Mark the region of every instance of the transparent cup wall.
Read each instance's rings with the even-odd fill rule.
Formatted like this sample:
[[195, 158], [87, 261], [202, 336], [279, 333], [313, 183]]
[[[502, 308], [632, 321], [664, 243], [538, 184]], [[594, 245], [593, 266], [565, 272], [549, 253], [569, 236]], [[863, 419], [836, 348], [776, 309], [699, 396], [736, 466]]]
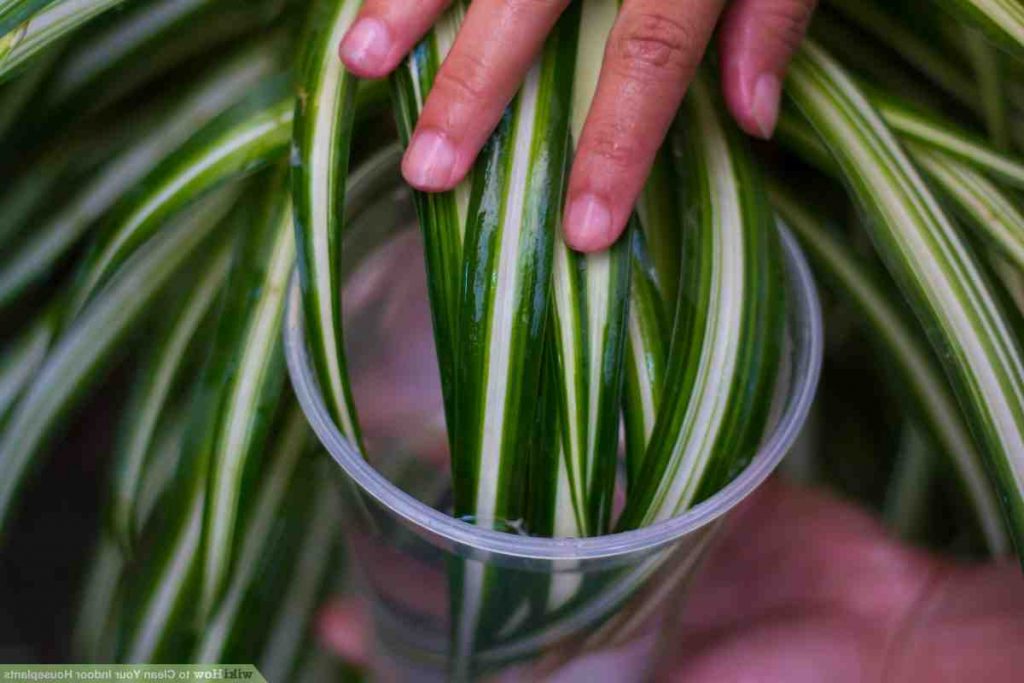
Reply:
[[684, 589], [724, 517], [770, 474], [795, 440], [813, 398], [821, 361], [821, 322], [816, 293], [805, 262], [791, 236], [783, 233], [790, 287], [788, 334], [773, 428], [751, 465], [728, 487], [680, 517], [645, 529], [593, 539], [546, 539], [482, 529], [450, 517], [450, 478], [444, 458], [443, 422], [414, 212], [410, 195], [398, 178], [396, 149], [376, 157], [355, 182], [353, 192], [372, 198], [349, 206], [350, 224], [346, 238], [346, 340], [356, 396], [369, 446], [369, 463], [344, 439], [329, 418], [307, 356], [298, 286], [294, 283], [285, 333], [290, 374], [302, 407], [323, 445], [338, 463], [348, 555], [361, 592], [368, 598], [374, 627], [372, 667], [381, 680], [493, 679], [498, 680], [645, 680], [660, 641], [673, 635], [673, 618], [682, 610]]

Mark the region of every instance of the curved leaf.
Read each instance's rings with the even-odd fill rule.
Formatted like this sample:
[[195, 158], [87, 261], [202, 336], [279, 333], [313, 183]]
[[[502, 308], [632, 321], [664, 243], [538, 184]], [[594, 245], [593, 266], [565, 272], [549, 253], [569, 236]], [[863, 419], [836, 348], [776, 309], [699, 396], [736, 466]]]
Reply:
[[216, 409], [204, 527], [201, 614], [210, 615], [234, 563], [239, 534], [237, 530], [244, 513], [245, 485], [259, 469], [270, 423], [280, 399], [284, 378], [284, 366], [280, 329], [284, 312], [287, 287], [295, 262], [295, 247], [291, 205], [284, 181], [284, 174], [280, 174], [279, 182], [270, 182], [264, 190], [267, 199], [266, 208], [256, 225], [243, 232], [227, 289], [219, 328], [214, 338], [213, 372], [224, 375], [222, 394]]
[[938, 150], [963, 161], [1013, 187], [1024, 189], [1024, 161], [994, 149], [983, 140], [933, 115], [923, 113], [899, 102], [895, 98], [875, 92], [871, 95], [870, 100], [889, 127], [904, 138]]
[[862, 209], [871, 220], [867, 223], [876, 247], [926, 329], [949, 376], [975, 436], [987, 457], [1017, 549], [1024, 543], [1024, 366], [1016, 338], [977, 262], [886, 125], [856, 85], [826, 53], [809, 42], [794, 59], [787, 91], [828, 145]]
[[284, 153], [291, 132], [292, 106], [290, 98], [282, 97], [282, 84], [275, 81], [258, 90], [249, 100], [212, 121], [198, 132], [181, 148], [156, 166], [140, 183], [139, 189], [124, 200], [83, 263], [70, 299], [68, 316], [73, 317], [96, 292], [117, 266], [141, 244], [152, 237], [168, 216], [225, 181], [252, 171]]
[[[239, 546], [237, 569], [231, 573], [223, 598], [203, 630], [193, 661], [204, 663], [219, 663], [225, 661], [224, 656], [251, 583], [257, 578], [261, 561], [270, 548], [272, 539], [271, 529], [284, 512], [281, 508], [302, 455], [307, 452], [311, 432], [300, 410], [294, 405], [289, 408], [276, 442], [267, 454], [267, 467], [261, 478], [251, 514], [248, 518]], [[309, 515], [310, 523], [317, 524], [319, 515]], [[289, 222], [288, 233], [293, 229]]]
[[862, 261], [856, 257], [852, 249], [830, 234], [818, 220], [778, 186], [772, 189], [773, 204], [788, 227], [792, 229], [820, 273], [837, 288], [859, 313], [872, 334], [895, 362], [891, 366], [899, 373], [894, 384], [911, 399], [915, 415], [930, 437], [951, 460], [971, 503], [990, 550], [996, 555], [1009, 551], [1009, 541], [1004, 530], [998, 502], [986, 475], [983, 458], [976, 446], [949, 384], [939, 364], [914, 320], [908, 320], [898, 303], [897, 293], [889, 291]]
[[0, 0], [0, 36], [6, 34], [25, 21], [41, 9], [56, 1], [54, 0]]
[[913, 158], [961, 215], [1019, 270], [1024, 270], [1024, 218], [1015, 201], [989, 180], [966, 164], [949, 156], [912, 144], [910, 150]]
[[343, 339], [340, 277], [345, 188], [348, 170], [357, 81], [344, 67], [337, 56], [337, 48], [361, 5], [361, 0], [318, 0], [311, 17], [305, 61], [301, 79], [303, 90], [296, 102], [293, 147], [293, 189], [298, 262], [308, 340], [313, 360], [329, 411], [343, 433], [361, 448], [357, 413], [349, 386]]

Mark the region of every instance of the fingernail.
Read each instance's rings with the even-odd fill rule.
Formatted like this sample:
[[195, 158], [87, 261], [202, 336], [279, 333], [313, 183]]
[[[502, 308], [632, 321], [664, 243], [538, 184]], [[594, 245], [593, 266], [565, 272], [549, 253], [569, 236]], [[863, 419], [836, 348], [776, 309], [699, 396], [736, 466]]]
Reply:
[[363, 18], [354, 24], [343, 39], [340, 50], [341, 57], [347, 66], [363, 69], [371, 69], [381, 63], [387, 56], [390, 49], [390, 42], [387, 28], [383, 22], [372, 18]]
[[599, 198], [592, 194], [585, 194], [572, 201], [566, 216], [565, 232], [567, 236], [571, 236], [569, 240], [575, 248], [586, 250], [601, 248], [612, 241], [612, 218], [611, 213], [606, 204]]
[[403, 163], [403, 174], [408, 182], [419, 189], [430, 191], [448, 189], [456, 160], [455, 149], [443, 134], [429, 130], [416, 133], [406, 153]]
[[774, 131], [778, 117], [779, 103], [781, 92], [781, 84], [779, 79], [772, 73], [760, 75], [755, 83], [751, 105], [751, 115], [762, 137], [766, 139], [770, 138]]

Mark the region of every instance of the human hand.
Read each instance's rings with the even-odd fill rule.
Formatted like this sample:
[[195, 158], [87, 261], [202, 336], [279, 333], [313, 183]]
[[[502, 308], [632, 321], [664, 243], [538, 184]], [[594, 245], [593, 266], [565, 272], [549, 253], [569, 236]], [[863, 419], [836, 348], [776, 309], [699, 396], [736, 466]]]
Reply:
[[1018, 565], [1007, 557], [989, 564], [961, 564], [911, 548], [892, 538], [878, 521], [862, 510], [822, 492], [771, 481], [734, 519], [690, 592], [682, 618], [683, 641], [671, 645], [676, 656], [665, 658], [665, 679], [688, 682], [756, 680], [802, 682], [919, 681], [1011, 681], [1024, 669], [1024, 651], [1014, 645], [1024, 637], [1024, 586]]
[[[823, 493], [771, 480], [733, 517], [680, 606], [682, 640], [666, 643], [656, 680], [674, 680], [694, 683], [756, 680], [796, 683], [882, 681], [1012, 681], [1024, 668], [1024, 652], [1018, 646], [1024, 636], [1024, 586], [1018, 566], [1007, 558], [990, 564], [960, 564], [910, 548], [890, 537], [880, 523], [862, 510]], [[349, 661], [366, 663], [368, 655], [366, 611], [358, 600], [346, 599], [326, 609], [319, 624], [323, 642]]]
[[[625, 0], [607, 45], [597, 93], [582, 132], [568, 186], [564, 232], [569, 245], [584, 252], [608, 248], [623, 231], [655, 157], [717, 25], [724, 100], [742, 129], [755, 137], [769, 138], [775, 126], [784, 72], [807, 27], [816, 0], [691, 0]], [[435, 82], [403, 161], [403, 174], [410, 185], [433, 193], [451, 189], [465, 177], [569, 0], [476, 0], [471, 3], [461, 31]], [[440, 16], [450, 0], [368, 0], [340, 46], [340, 55], [346, 66], [359, 77], [378, 78], [390, 73]]]

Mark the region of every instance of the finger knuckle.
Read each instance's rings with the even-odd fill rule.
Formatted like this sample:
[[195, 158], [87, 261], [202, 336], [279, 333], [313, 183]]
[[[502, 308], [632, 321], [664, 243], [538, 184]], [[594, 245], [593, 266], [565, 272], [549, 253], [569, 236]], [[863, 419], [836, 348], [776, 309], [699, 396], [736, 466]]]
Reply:
[[569, 0], [500, 0], [508, 14], [517, 15], [535, 15], [538, 13], [549, 13], [555, 10], [560, 10], [569, 4]]
[[701, 50], [696, 43], [696, 32], [692, 26], [659, 13], [651, 12], [639, 12], [631, 15], [624, 15], [609, 46], [614, 52], [615, 61], [632, 76], [655, 80], [676, 79], [694, 70]]
[[467, 55], [462, 55], [458, 57], [452, 56], [439, 75], [435, 87], [446, 101], [475, 104], [487, 101], [491, 92], [491, 84], [488, 78], [486, 65], [479, 60]]
[[805, 31], [815, 7], [816, 3], [805, 0], [779, 0], [766, 5], [759, 23], [764, 35], [783, 47], [787, 52], [793, 52], [798, 48], [803, 39]]
[[588, 142], [587, 149], [589, 154], [597, 159], [603, 164], [618, 170], [628, 170], [633, 168], [639, 163], [640, 151], [636, 145], [628, 144], [629, 132], [611, 126], [602, 128], [596, 132]]

